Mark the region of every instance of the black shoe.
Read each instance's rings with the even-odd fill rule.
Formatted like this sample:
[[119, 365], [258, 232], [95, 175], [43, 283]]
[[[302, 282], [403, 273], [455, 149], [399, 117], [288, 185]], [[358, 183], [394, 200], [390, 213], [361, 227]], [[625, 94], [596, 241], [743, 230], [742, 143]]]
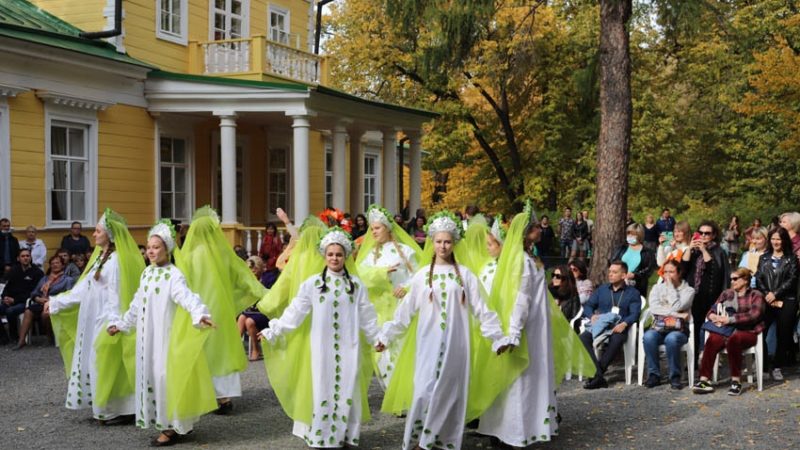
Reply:
[[479, 426], [479, 419], [474, 419], [466, 424], [466, 428], [470, 430], [477, 430]]
[[700, 380], [692, 387], [692, 391], [696, 394], [706, 394], [714, 392], [714, 388], [708, 381], [704, 380]]
[[584, 389], [591, 390], [603, 388], [608, 388], [608, 384], [602, 375], [598, 375], [588, 381], [584, 385]]
[[122, 415], [111, 419], [101, 420], [100, 423], [105, 426], [129, 425], [135, 423], [135, 415]]
[[233, 409], [233, 405], [232, 401], [228, 401], [220, 404], [216, 410], [215, 409], [214, 414], [219, 415], [227, 415], [231, 414]]
[[661, 381], [660, 376], [650, 373], [647, 380], [644, 385], [648, 388], [652, 388], [657, 386], [661, 384]]
[[684, 386], [683, 385], [680, 379], [681, 378], [674, 378], [670, 380], [670, 386], [672, 390], [682, 390]]
[[742, 392], [742, 385], [740, 382], [736, 381], [732, 381], [731, 386], [728, 391], [728, 395], [733, 396], [740, 396]]
[[[171, 430], [166, 430], [157, 436], [151, 440], [150, 445], [152, 447], [163, 447], [175, 445], [179, 439], [179, 435], [175, 432]], [[159, 441], [158, 438], [162, 435], [169, 439], [165, 441]]]

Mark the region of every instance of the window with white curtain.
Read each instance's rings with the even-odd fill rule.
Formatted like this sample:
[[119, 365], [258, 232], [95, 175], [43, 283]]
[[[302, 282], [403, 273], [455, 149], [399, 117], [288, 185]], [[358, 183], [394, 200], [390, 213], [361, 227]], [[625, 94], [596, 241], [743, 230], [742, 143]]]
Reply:
[[161, 136], [160, 141], [160, 217], [176, 219], [187, 222], [190, 218], [190, 187], [189, 156], [187, 152], [187, 143], [185, 139]]
[[48, 154], [50, 162], [51, 171], [49, 183], [50, 191], [50, 221], [56, 222], [79, 221], [87, 221], [90, 208], [89, 202], [90, 198], [87, 188], [90, 184], [88, 179], [89, 169], [89, 126], [84, 124], [53, 120], [50, 124], [50, 134]]

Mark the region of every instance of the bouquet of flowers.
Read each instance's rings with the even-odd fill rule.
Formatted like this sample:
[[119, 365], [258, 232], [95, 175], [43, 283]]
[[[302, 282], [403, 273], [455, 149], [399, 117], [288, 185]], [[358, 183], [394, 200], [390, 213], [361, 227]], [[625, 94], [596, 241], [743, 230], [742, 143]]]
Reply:
[[321, 212], [318, 216], [323, 223], [329, 227], [333, 227], [338, 226], [348, 233], [352, 233], [352, 225], [349, 220], [345, 218], [344, 214], [341, 210], [334, 208], [329, 208]]

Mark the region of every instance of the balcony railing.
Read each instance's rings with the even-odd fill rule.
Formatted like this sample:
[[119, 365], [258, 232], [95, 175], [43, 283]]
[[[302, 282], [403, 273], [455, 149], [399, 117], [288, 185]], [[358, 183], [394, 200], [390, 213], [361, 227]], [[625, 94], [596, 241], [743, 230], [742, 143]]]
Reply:
[[190, 60], [190, 72], [211, 75], [225, 75], [255, 73], [273, 75], [279, 77], [302, 82], [316, 84], [320, 82], [320, 66], [322, 59], [317, 55], [293, 48], [283, 44], [268, 40], [263, 35], [249, 38], [190, 43], [190, 51], [193, 56]]

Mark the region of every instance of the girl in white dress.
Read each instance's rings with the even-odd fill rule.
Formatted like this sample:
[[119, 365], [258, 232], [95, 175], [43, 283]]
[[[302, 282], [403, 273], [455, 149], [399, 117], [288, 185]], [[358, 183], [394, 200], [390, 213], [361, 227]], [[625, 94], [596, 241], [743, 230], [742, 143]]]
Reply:
[[103, 333], [107, 322], [118, 318], [127, 308], [138, 285], [138, 280], [144, 265], [136, 244], [128, 231], [124, 219], [108, 208], [98, 221], [93, 235], [96, 248], [86, 270], [72, 290], [53, 297], [45, 305], [44, 309], [51, 314], [54, 332], [58, 341], [67, 372], [68, 388], [66, 407], [74, 410], [92, 408], [93, 416], [103, 424], [119, 424], [132, 422], [134, 411], [134, 387], [131, 383], [135, 362], [124, 349], [135, 346], [132, 338], [111, 338]]
[[464, 266], [457, 264], [453, 255], [453, 246], [461, 237], [462, 229], [452, 214], [445, 211], [433, 216], [429, 222], [427, 231], [434, 247], [435, 257], [429, 269], [419, 271], [411, 280], [409, 292], [400, 304], [393, 320], [384, 324], [380, 337], [381, 344], [388, 344], [405, 334], [406, 341], [394, 376], [384, 398], [383, 411], [396, 414], [408, 411], [402, 448], [434, 448], [457, 449], [461, 447], [465, 421], [472, 391], [470, 386], [472, 333], [471, 316], [480, 323], [480, 334], [492, 341], [492, 349], [500, 353], [507, 348], [499, 319], [495, 313], [489, 310], [481, 297], [477, 278]]
[[[379, 326], [391, 319], [398, 304], [408, 291], [408, 283], [417, 270], [421, 251], [416, 243], [402, 228], [397, 225], [388, 211], [377, 205], [370, 205], [367, 214], [369, 230], [359, 251], [356, 262], [359, 276], [364, 282], [368, 290], [369, 300], [375, 305]], [[392, 349], [387, 349], [376, 357], [376, 373], [379, 382], [384, 389], [388, 386], [396, 362], [397, 352]], [[399, 350], [402, 346], [401, 341], [392, 346]]]
[[[325, 234], [319, 244], [319, 250], [325, 258], [325, 267], [320, 274], [314, 275], [302, 282], [296, 295], [280, 317], [270, 321], [269, 327], [260, 332], [265, 342], [265, 361], [270, 382], [287, 414], [294, 420], [293, 434], [305, 440], [307, 445], [317, 448], [336, 448], [358, 445], [362, 419], [368, 419], [367, 391], [371, 370], [370, 357], [367, 353], [373, 345], [379, 351], [384, 350], [377, 342], [377, 317], [373, 306], [367, 298], [366, 289], [357, 277], [351, 276], [345, 265], [345, 260], [352, 250], [352, 243], [348, 234], [335, 226]], [[299, 339], [303, 342], [298, 346], [286, 346], [287, 339]]]
[[136, 354], [136, 425], [144, 429], [153, 427], [161, 433], [151, 441], [151, 446], [166, 446], [174, 444], [178, 436], [189, 433], [201, 415], [217, 408], [216, 397], [207, 362], [202, 348], [208, 333], [198, 329], [214, 327], [207, 308], [196, 294], [189, 289], [181, 270], [170, 262], [170, 254], [175, 248], [175, 232], [169, 221], [162, 220], [151, 229], [148, 235], [147, 256], [151, 263], [142, 274], [139, 288], [130, 307], [121, 319], [111, 322], [107, 332], [112, 336], [120, 332], [137, 331]]

